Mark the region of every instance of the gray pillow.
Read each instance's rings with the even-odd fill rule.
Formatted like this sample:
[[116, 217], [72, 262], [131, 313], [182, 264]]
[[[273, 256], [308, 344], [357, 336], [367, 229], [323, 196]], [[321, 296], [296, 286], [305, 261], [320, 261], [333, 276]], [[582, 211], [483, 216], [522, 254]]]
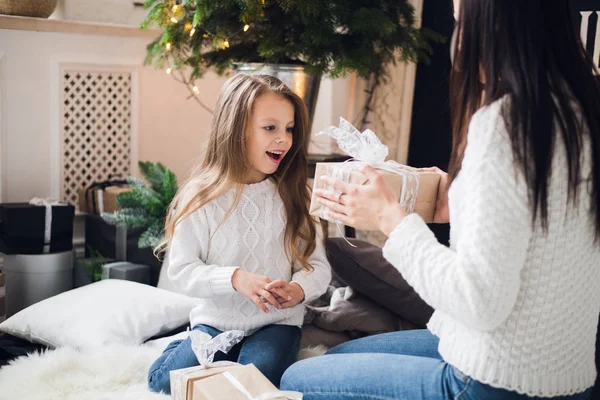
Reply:
[[346, 285], [351, 287], [401, 317], [411, 322], [420, 328], [424, 328], [432, 315], [433, 309], [423, 301], [397, 270], [383, 257], [381, 248], [366, 242], [355, 239], [348, 239], [348, 241], [357, 247], [350, 246], [343, 238], [331, 238], [326, 241], [327, 255], [335, 276]]

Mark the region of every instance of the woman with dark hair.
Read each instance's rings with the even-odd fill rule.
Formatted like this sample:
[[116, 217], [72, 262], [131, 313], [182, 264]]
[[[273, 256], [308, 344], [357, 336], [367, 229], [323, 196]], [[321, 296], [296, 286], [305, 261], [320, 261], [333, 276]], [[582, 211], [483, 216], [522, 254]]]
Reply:
[[449, 174], [442, 174], [435, 220], [451, 223], [451, 248], [441, 245], [418, 214], [406, 214], [378, 173], [369, 167], [362, 169], [371, 183], [361, 186], [332, 182], [342, 195], [319, 191], [320, 203], [332, 209], [332, 217], [359, 229], [380, 230], [389, 237], [382, 253], [423, 299], [436, 310], [426, 330], [398, 332], [364, 338], [333, 348], [327, 355], [298, 362], [283, 375], [282, 388], [303, 391], [306, 399], [521, 399], [536, 398], [587, 399], [596, 376], [594, 360], [596, 330], [600, 308], [600, 85], [593, 65], [576, 34], [567, 0], [455, 0], [457, 23], [451, 82], [453, 149]]

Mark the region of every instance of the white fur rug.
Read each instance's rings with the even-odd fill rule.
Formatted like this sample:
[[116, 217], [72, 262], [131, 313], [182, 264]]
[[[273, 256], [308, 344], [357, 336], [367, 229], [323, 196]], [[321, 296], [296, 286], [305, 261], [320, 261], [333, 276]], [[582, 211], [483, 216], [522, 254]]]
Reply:
[[11, 364], [0, 369], [0, 400], [30, 399], [35, 400], [166, 400], [170, 400], [171, 396], [155, 394], [147, 390], [147, 372], [151, 364], [161, 354], [161, 349], [148, 346], [137, 346], [112, 345], [100, 349], [81, 352], [67, 347], [47, 352], [34, 354], [14, 360]]
[[[15, 400], [19, 399], [34, 400], [170, 400], [171, 396], [152, 393], [147, 388], [147, 370], [173, 337], [156, 341], [152, 345], [136, 346], [112, 345], [97, 349], [80, 352], [71, 348], [65, 348], [34, 354], [14, 360], [11, 364], [0, 369], [0, 400]], [[298, 359], [313, 357], [322, 354], [327, 350], [322, 345], [301, 350]]]

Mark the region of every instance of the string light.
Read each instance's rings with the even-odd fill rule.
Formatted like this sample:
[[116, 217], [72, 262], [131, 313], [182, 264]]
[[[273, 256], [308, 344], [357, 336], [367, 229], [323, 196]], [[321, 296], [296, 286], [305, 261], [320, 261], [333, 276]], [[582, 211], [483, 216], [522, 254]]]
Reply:
[[229, 40], [225, 40], [223, 43], [223, 48], [229, 48], [230, 46], [229, 42], [227, 41]]
[[195, 28], [192, 28], [190, 32], [190, 37], [191, 37], [195, 34], [196, 30]]
[[247, 24], [243, 27], [243, 31], [245, 32], [249, 30], [248, 29], [250, 28], [250, 25]]
[[174, 17], [172, 17], [171, 20], [171, 22], [176, 23], [178, 23], [178, 20]]
[[170, 67], [166, 69], [166, 73], [169, 74], [173, 71], [172, 70]]
[[172, 8], [172, 12], [176, 12], [177, 11], [179, 6], [176, 4], [174, 4]]
[[194, 92], [197, 93], [199, 92], [199, 88], [196, 86], [194, 86], [193, 89]]
[[210, 36], [206, 33], [202, 35], [204, 39], [205, 38], [208, 38]]
[[170, 50], [172, 46], [170, 42], [168, 43], [166, 43], [166, 50], [168, 51]]

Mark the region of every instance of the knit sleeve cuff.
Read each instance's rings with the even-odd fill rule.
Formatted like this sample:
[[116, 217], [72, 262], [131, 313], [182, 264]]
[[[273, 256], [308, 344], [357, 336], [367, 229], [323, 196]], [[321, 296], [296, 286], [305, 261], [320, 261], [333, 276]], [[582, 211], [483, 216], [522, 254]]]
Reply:
[[235, 292], [232, 282], [232, 277], [234, 273], [240, 267], [220, 267], [216, 268], [212, 275], [210, 282], [211, 291], [214, 295], [227, 294]]
[[420, 253], [423, 248], [429, 246], [432, 239], [436, 241], [435, 236], [421, 217], [417, 213], [407, 215], [390, 234], [382, 250], [384, 257], [395, 266], [401, 273], [408, 274], [411, 269], [412, 263], [402, 261], [412, 259], [413, 255]]
[[415, 213], [413, 213], [406, 216], [391, 233], [388, 240], [393, 242], [409, 240], [412, 241], [415, 235], [428, 232], [431, 233], [431, 231], [420, 216]]
[[302, 274], [296, 273], [293, 279], [290, 283], [295, 283], [299, 285], [302, 289], [304, 293], [304, 299], [298, 304], [306, 304], [311, 302], [320, 296], [314, 292], [313, 288], [312, 281]]

